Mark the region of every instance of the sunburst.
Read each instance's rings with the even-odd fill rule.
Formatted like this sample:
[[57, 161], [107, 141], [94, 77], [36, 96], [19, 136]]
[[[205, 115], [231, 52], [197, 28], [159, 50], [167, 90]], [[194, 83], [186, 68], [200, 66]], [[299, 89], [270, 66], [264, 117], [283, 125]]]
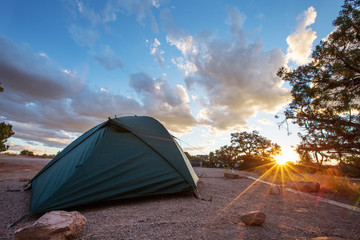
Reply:
[[280, 165], [285, 165], [288, 161], [287, 157], [286, 157], [282, 155], [278, 155], [280, 156], [276, 156], [275, 159], [277, 164]]

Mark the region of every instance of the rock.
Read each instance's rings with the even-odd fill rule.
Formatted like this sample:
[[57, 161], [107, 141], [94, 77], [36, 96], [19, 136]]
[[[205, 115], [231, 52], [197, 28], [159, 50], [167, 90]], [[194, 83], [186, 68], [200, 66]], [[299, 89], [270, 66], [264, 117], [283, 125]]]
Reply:
[[280, 195], [281, 191], [280, 187], [276, 185], [271, 185], [269, 190], [270, 194], [275, 195]]
[[227, 178], [232, 179], [236, 179], [243, 178], [237, 174], [231, 173], [224, 173], [224, 177]]
[[317, 192], [320, 190], [320, 184], [316, 182], [304, 181], [295, 181], [287, 183], [287, 187], [304, 192], [310, 192], [308, 193]]
[[62, 211], [53, 211], [45, 214], [36, 221], [33, 225], [25, 227], [16, 231], [13, 240], [28, 240], [32, 239], [43, 240], [64, 240], [73, 237], [78, 234], [86, 223], [86, 218], [77, 211], [70, 212]]
[[258, 211], [252, 211], [254, 212], [250, 212], [247, 214], [242, 216], [241, 219], [246, 225], [251, 226], [257, 226], [263, 224], [265, 221], [266, 217], [265, 213]]

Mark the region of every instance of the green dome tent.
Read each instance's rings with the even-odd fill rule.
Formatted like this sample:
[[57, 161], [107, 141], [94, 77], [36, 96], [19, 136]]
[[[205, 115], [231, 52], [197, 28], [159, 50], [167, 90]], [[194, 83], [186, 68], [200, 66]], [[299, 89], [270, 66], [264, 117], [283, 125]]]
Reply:
[[51, 161], [30, 181], [31, 185], [32, 197], [30, 207], [30, 213], [38, 213], [58, 209], [63, 209], [102, 201], [113, 200], [190, 191], [197, 189], [197, 183], [198, 179], [189, 161], [181, 148], [161, 123], [153, 118], [144, 116], [129, 116], [111, 119], [93, 128], [82, 135], [68, 146]]

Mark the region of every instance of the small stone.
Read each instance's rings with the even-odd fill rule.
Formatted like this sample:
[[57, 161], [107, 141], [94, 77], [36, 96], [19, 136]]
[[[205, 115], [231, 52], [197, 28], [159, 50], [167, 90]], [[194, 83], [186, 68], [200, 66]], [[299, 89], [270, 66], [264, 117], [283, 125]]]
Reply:
[[252, 211], [254, 212], [250, 212], [245, 215], [242, 216], [241, 219], [246, 225], [251, 226], [257, 226], [263, 224], [265, 221], [266, 217], [265, 213], [258, 211]]
[[77, 235], [82, 229], [86, 222], [86, 218], [77, 211], [70, 212], [62, 211], [53, 211], [45, 214], [36, 221], [33, 225], [22, 228], [16, 231], [13, 240], [28, 240], [32, 239], [43, 240], [63, 240], [68, 239]]

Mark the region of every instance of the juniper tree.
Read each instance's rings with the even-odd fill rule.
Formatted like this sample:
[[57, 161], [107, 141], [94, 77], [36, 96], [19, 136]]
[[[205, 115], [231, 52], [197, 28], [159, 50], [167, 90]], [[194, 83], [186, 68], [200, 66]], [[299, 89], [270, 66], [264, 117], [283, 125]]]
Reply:
[[300, 66], [293, 70], [282, 68], [278, 71], [278, 76], [290, 84], [292, 97], [292, 101], [285, 110], [285, 119], [299, 125], [305, 132], [300, 134], [301, 142], [297, 149], [301, 156], [310, 156], [320, 164], [324, 161], [335, 159], [341, 162], [359, 162], [360, 156], [360, 54], [360, 0], [349, 0], [344, 2], [339, 15], [333, 23], [335, 30], [315, 48], [312, 55], [313, 61], [306, 65]]

